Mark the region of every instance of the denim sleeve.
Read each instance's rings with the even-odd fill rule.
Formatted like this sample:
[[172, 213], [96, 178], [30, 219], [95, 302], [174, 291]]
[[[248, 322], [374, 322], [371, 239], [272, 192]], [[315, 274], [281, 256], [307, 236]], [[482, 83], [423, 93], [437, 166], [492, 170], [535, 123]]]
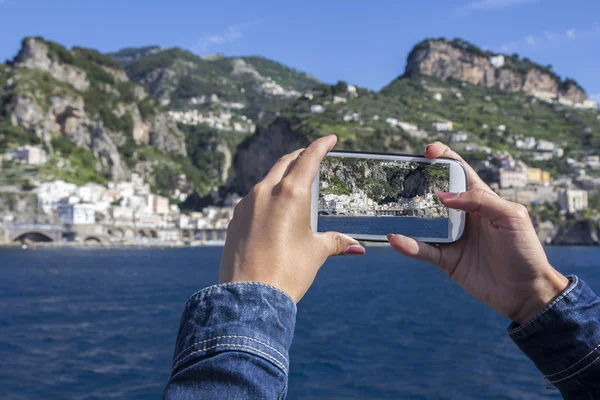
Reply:
[[571, 284], [563, 293], [530, 321], [523, 325], [512, 323], [508, 330], [509, 335], [526, 355], [534, 362], [536, 366], [545, 376], [546, 381], [557, 388], [565, 399], [600, 399], [600, 299], [583, 281], [574, 276], [570, 276]]
[[296, 305], [288, 295], [273, 287], [257, 282], [237, 282], [211, 286], [193, 295], [185, 305], [177, 338], [171, 375], [163, 394], [164, 399], [282, 399], [286, 397], [289, 365], [288, 352], [292, 341], [296, 315]]

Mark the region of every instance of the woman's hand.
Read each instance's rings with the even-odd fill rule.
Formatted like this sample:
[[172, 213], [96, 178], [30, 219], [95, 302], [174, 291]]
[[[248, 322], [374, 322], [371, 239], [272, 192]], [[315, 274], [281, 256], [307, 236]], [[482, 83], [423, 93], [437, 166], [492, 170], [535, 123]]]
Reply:
[[317, 140], [305, 149], [300, 149], [281, 158], [272, 168], [265, 178], [236, 206], [233, 218], [229, 225], [219, 275], [219, 282], [252, 281], [262, 282], [278, 288], [288, 294], [297, 302], [302, 298], [312, 283], [319, 269], [329, 256], [346, 254], [351, 255], [362, 255], [366, 250], [354, 239], [336, 232], [318, 233], [312, 232], [310, 219], [311, 186], [323, 158], [336, 144], [337, 139], [334, 134]]
[[439, 193], [438, 197], [445, 206], [468, 212], [465, 230], [461, 239], [454, 244], [437, 246], [423, 243], [401, 235], [389, 235], [388, 239], [393, 248], [404, 255], [433, 264], [438, 267], [470, 294], [502, 315], [522, 324], [531, 319], [568, 286], [569, 281], [549, 264], [525, 207], [505, 200], [496, 195], [464, 160], [447, 146], [437, 142], [426, 147], [425, 156], [430, 159], [441, 157], [455, 158], [463, 164], [467, 172], [469, 191], [459, 195], [452, 193]]

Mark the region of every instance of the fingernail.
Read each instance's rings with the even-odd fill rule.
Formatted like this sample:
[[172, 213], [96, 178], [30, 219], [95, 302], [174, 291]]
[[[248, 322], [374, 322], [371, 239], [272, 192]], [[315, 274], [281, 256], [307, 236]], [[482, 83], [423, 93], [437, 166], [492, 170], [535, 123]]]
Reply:
[[346, 250], [344, 254], [347, 255], [363, 255], [367, 252], [366, 251], [361, 245], [349, 245]]
[[434, 144], [432, 143], [430, 144], [428, 144], [425, 148], [424, 154], [428, 154], [427, 153], [428, 148], [432, 146]]
[[451, 192], [437, 192], [435, 193], [438, 198], [443, 200], [448, 199], [453, 199], [459, 197], [460, 194], [459, 193]]

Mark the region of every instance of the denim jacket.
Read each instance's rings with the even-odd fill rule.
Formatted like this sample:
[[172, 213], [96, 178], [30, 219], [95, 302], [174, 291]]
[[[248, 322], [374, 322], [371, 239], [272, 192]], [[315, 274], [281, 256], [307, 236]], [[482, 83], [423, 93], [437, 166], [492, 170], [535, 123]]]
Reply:
[[[289, 365], [288, 352], [292, 341], [296, 314], [296, 305], [288, 295], [273, 287], [258, 282], [240, 282], [212, 286], [196, 293], [186, 303], [179, 329], [170, 379], [164, 391], [164, 398], [173, 400], [194, 399], [282, 399], [286, 397]], [[570, 285], [561, 295], [525, 325], [511, 324], [508, 330], [509, 335], [545, 376], [547, 382], [559, 389], [565, 399], [600, 399], [600, 298], [582, 281], [572, 275]]]

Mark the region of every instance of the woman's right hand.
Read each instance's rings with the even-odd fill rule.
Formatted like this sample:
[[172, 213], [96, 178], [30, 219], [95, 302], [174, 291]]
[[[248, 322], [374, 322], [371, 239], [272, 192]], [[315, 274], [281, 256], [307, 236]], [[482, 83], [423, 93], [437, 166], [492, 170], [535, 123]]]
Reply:
[[456, 243], [438, 246], [423, 243], [402, 235], [392, 234], [387, 236], [393, 248], [407, 256], [436, 265], [471, 295], [506, 317], [523, 324], [530, 320], [569, 285], [569, 280], [553, 268], [549, 263], [525, 207], [505, 200], [496, 195], [461, 157], [444, 144], [437, 142], [425, 148], [425, 157], [432, 159], [443, 157], [455, 158], [463, 164], [467, 173], [469, 189], [466, 193], [439, 193], [438, 197], [445, 206], [468, 212], [464, 234]]

